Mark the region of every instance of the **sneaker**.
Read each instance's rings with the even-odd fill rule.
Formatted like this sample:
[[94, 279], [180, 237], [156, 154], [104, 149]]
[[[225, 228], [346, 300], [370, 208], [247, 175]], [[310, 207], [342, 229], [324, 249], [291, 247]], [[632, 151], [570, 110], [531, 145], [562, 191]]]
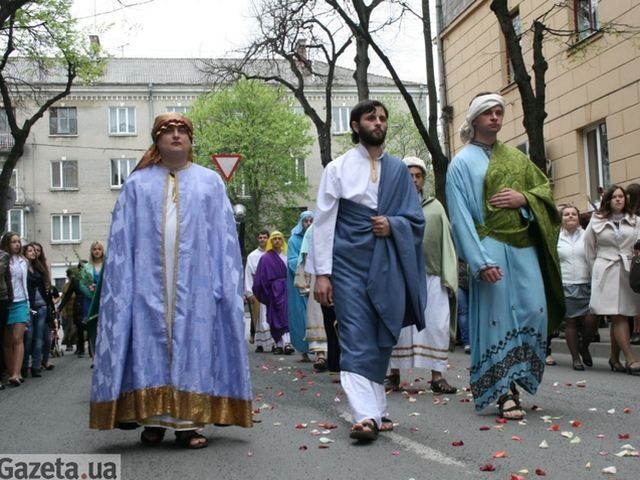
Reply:
[[464, 348], [464, 353], [466, 354], [470, 354], [471, 352], [471, 350], [470, 345], [465, 345]]

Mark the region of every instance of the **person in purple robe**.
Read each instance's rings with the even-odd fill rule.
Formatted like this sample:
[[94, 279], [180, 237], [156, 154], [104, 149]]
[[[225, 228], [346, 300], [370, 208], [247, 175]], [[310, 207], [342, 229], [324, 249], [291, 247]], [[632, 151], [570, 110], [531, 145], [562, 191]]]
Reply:
[[267, 321], [270, 327], [271, 334], [276, 344], [273, 353], [291, 355], [295, 350], [290, 342], [288, 318], [287, 277], [287, 245], [281, 232], [273, 231], [267, 242], [265, 254], [261, 257], [256, 270], [252, 289], [255, 296], [260, 302], [267, 306]]
[[251, 390], [246, 340], [244, 336], [243, 271], [234, 217], [224, 184], [217, 173], [192, 162], [192, 123], [186, 116], [166, 112], [155, 119], [152, 132], [153, 144], [124, 184], [114, 209], [108, 244], [110, 253], [103, 268], [95, 358], [91, 395], [90, 428], [102, 429], [145, 427], [140, 438], [144, 444], [155, 445], [162, 443], [167, 428], [174, 429], [178, 446], [193, 449], [207, 447], [208, 441], [202, 429], [209, 424], [252, 427]]

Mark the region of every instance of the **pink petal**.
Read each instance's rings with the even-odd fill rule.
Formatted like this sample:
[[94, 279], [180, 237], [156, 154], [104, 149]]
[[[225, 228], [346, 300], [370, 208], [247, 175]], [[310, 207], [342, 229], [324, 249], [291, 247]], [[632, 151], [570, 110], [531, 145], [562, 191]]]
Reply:
[[507, 457], [507, 452], [503, 450], [499, 451], [494, 452], [493, 457], [494, 458], [498, 459]]
[[398, 456], [400, 455], [400, 451], [395, 450], [390, 453], [394, 456]]
[[578, 420], [575, 420], [571, 422], [572, 427], [577, 428], [581, 427], [582, 426], [582, 422]]
[[453, 441], [452, 443], [452, 446], [457, 447], [463, 446], [464, 444], [465, 443], [461, 440], [457, 441]]
[[488, 426], [483, 426], [479, 427], [479, 430], [482, 431], [489, 431], [490, 429], [490, 427]]
[[541, 476], [546, 476], [546, 471], [540, 468], [537, 468], [535, 471], [536, 475]]
[[495, 471], [495, 467], [491, 464], [487, 463], [480, 467], [480, 471]]
[[621, 433], [617, 435], [620, 440], [625, 440], [630, 438], [630, 434], [628, 433]]

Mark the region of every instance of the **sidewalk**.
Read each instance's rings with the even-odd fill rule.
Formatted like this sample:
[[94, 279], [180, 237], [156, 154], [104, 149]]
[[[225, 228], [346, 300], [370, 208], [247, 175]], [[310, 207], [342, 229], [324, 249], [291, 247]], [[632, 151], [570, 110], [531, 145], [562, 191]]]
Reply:
[[[601, 341], [596, 343], [591, 343], [589, 349], [593, 358], [597, 358], [608, 359], [610, 354], [610, 331], [608, 327], [598, 329], [600, 335]], [[569, 351], [565, 339], [557, 338], [553, 338], [551, 345], [552, 354], [565, 354], [569, 355]], [[640, 358], [640, 346], [631, 346], [637, 358]], [[623, 358], [621, 357], [621, 361], [624, 362]]]

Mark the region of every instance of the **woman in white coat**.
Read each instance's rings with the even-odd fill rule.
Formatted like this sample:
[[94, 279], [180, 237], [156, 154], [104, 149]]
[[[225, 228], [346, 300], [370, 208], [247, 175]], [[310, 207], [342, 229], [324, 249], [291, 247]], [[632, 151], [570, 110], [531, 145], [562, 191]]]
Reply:
[[[626, 199], [626, 193], [622, 187], [613, 184], [604, 194], [599, 208], [592, 218], [585, 232], [585, 253], [587, 261], [592, 270], [590, 308], [595, 314], [609, 316], [611, 323], [612, 348], [609, 363], [612, 371], [625, 371], [630, 374], [640, 374], [640, 362], [635, 358], [630, 342], [629, 325], [627, 317], [639, 315], [640, 311], [637, 295], [631, 290], [629, 283], [629, 270], [634, 244], [639, 237], [640, 225], [638, 218], [630, 212]], [[618, 359], [621, 350], [627, 360], [624, 369]]]

